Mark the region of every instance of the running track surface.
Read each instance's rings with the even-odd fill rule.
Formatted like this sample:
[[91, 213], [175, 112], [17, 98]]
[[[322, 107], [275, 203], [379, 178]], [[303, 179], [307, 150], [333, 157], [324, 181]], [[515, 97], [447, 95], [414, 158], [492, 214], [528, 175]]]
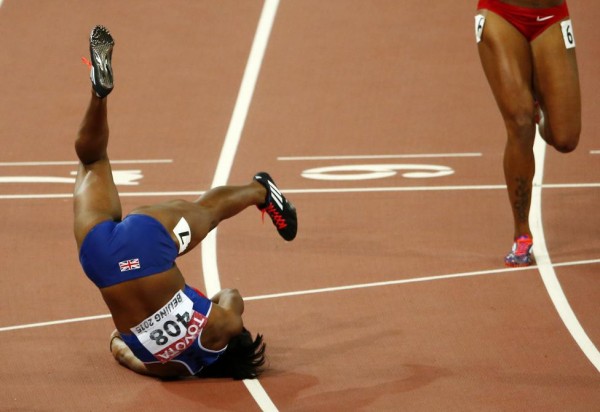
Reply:
[[[569, 156], [546, 151], [532, 215], [546, 242], [536, 242], [540, 268], [504, 270], [501, 259], [511, 244], [512, 224], [501, 169], [504, 135], [501, 120], [479, 64], [473, 34], [475, 1], [425, 3], [417, 0], [243, 1], [30, 1], [0, 0], [0, 143], [1, 272], [0, 281], [0, 350], [3, 354], [0, 411], [103, 410], [375, 410], [538, 410], [591, 411], [600, 406], [599, 235], [600, 171], [598, 50], [600, 3], [573, 0], [570, 5], [576, 37], [583, 96], [583, 132], [579, 148]], [[203, 288], [236, 287], [247, 297], [245, 324], [266, 337], [270, 368], [258, 382], [219, 380], [164, 382], [136, 375], [116, 364], [108, 352], [108, 337], [113, 328], [101, 297], [79, 268], [71, 227], [73, 141], [90, 93], [88, 73], [79, 58], [88, 54], [87, 34], [96, 23], [108, 26], [115, 38], [116, 88], [108, 101], [111, 130], [110, 154], [115, 163], [124, 209], [173, 197], [191, 199], [214, 184], [247, 182], [257, 170], [268, 170], [299, 210], [300, 231], [294, 243], [284, 243], [254, 209], [222, 224], [206, 246], [178, 261], [189, 282]]]

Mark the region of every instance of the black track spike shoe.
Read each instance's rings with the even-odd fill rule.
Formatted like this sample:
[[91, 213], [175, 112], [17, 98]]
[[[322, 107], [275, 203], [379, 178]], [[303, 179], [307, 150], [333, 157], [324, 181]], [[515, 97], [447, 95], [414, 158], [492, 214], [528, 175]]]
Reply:
[[255, 174], [254, 179], [266, 188], [267, 192], [266, 200], [264, 204], [257, 206], [262, 213], [267, 213], [276, 227], [279, 233], [285, 240], [290, 241], [294, 239], [297, 233], [297, 215], [296, 210], [292, 203], [287, 200], [282, 194], [269, 174], [263, 172]]
[[98, 97], [103, 98], [107, 96], [112, 91], [114, 86], [113, 81], [113, 74], [111, 61], [112, 53], [114, 45], [114, 41], [110, 33], [106, 27], [100, 25], [93, 28], [90, 35], [90, 39], [91, 71], [90, 76], [93, 89]]

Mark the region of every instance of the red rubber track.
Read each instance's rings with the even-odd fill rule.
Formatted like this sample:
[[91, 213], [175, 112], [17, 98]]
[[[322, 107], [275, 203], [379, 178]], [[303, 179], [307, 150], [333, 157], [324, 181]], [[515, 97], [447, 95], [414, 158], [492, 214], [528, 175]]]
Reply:
[[[284, 243], [253, 209], [219, 226], [217, 246], [221, 286], [238, 288], [246, 298], [245, 326], [266, 336], [270, 368], [259, 381], [278, 410], [326, 411], [339, 410], [469, 410], [590, 411], [600, 406], [600, 372], [583, 353], [560, 318], [536, 268], [505, 271], [501, 259], [511, 246], [512, 224], [502, 171], [504, 127], [481, 69], [474, 40], [474, 1], [350, 0], [281, 0], [228, 183], [245, 184], [259, 170], [268, 170], [299, 210], [300, 231], [294, 243]], [[100, 295], [79, 267], [72, 231], [72, 164], [18, 163], [75, 161], [73, 141], [90, 93], [88, 73], [79, 58], [88, 54], [87, 34], [96, 23], [106, 25], [114, 35], [115, 92], [109, 97], [110, 155], [113, 160], [170, 159], [169, 163], [115, 164], [115, 170], [140, 170], [138, 185], [119, 185], [124, 209], [177, 196], [189, 199], [211, 186], [263, 5], [263, 1], [32, 1], [4, 0], [0, 7], [0, 213], [2, 217], [0, 274], [0, 350], [4, 355], [0, 384], [0, 411], [256, 410], [260, 408], [242, 382], [212, 379], [163, 382], [134, 374], [116, 364], [107, 349], [113, 325]], [[563, 292], [583, 329], [596, 348], [600, 347], [598, 260], [600, 256], [600, 171], [598, 46], [600, 2], [571, 2], [583, 96], [583, 132], [578, 150], [566, 156], [547, 150], [542, 198], [542, 218], [548, 251]], [[378, 164], [439, 166], [454, 170], [450, 175], [417, 179], [403, 176], [404, 170], [380, 179], [328, 181], [303, 178], [304, 171], [319, 167]], [[189, 283], [203, 288], [200, 248], [178, 261]], [[334, 156], [381, 156], [390, 158], [330, 158]], [[14, 182], [24, 176], [34, 176], [34, 183]], [[54, 183], [41, 183], [43, 176], [57, 178]], [[425, 154], [454, 156], [414, 157]], [[67, 323], [34, 325], [62, 320]]]

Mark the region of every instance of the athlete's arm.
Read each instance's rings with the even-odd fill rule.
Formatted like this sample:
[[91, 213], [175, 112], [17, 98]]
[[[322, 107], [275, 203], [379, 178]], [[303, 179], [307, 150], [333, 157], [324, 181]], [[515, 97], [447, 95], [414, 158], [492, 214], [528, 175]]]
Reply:
[[244, 313], [244, 304], [243, 299], [237, 289], [223, 289], [211, 298], [212, 302], [217, 304], [222, 307], [222, 308], [240, 316]]
[[210, 329], [205, 331], [202, 336], [202, 343], [208, 345], [207, 348], [219, 349], [228, 343], [231, 337], [237, 335], [242, 332], [243, 326], [242, 315], [244, 311], [244, 303], [242, 297], [237, 289], [223, 289], [210, 299], [214, 304], [211, 313], [211, 319], [209, 325], [213, 325]]
[[161, 364], [152, 364], [146, 365], [134, 355], [130, 348], [126, 345], [120, 337], [118, 332], [115, 330], [111, 336], [110, 345], [110, 349], [113, 356], [120, 364], [135, 372], [143, 375], [152, 376], [160, 378], [172, 378], [189, 375], [189, 372], [181, 365], [171, 363]]
[[113, 356], [120, 364], [140, 374], [146, 375], [150, 375], [150, 373], [146, 367], [143, 362], [138, 359], [121, 339], [118, 335], [113, 334], [111, 337], [110, 344], [110, 349]]

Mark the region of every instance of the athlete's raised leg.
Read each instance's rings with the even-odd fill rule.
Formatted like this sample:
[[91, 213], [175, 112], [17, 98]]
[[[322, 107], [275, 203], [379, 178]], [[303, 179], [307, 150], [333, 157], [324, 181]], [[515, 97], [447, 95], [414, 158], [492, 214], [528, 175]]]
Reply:
[[[120, 220], [122, 211], [117, 191], [113, 181], [111, 168], [107, 153], [109, 130], [107, 116], [107, 101], [106, 96], [112, 89], [112, 69], [110, 60], [114, 42], [105, 28], [99, 26], [94, 28], [90, 36], [90, 49], [92, 60], [91, 74], [93, 90], [89, 103], [80, 127], [75, 145], [75, 149], [80, 162], [78, 169], [74, 192], [74, 233], [79, 247], [88, 231], [99, 222], [106, 220]], [[102, 85], [98, 79], [103, 79]]]
[[255, 183], [251, 183], [244, 186], [225, 186], [212, 189], [195, 201], [177, 200], [172, 200], [156, 204], [139, 207], [133, 210], [132, 214], [145, 214], [153, 217], [162, 223], [172, 237], [180, 246], [180, 254], [187, 253], [203, 240], [206, 235], [222, 221], [239, 213], [248, 207], [264, 202], [265, 196], [265, 188]]
[[152, 205], [140, 207], [131, 212], [150, 215], [161, 222], [180, 246], [180, 254], [187, 253], [203, 240], [206, 235], [222, 221], [236, 215], [251, 206], [256, 206], [262, 211], [268, 214], [282, 237], [287, 240], [293, 240], [297, 232], [297, 218], [295, 208], [281, 193], [270, 176], [265, 173], [258, 173], [250, 183], [240, 186], [222, 186], [211, 189], [205, 193], [196, 201], [174, 200]]
[[[531, 42], [531, 46], [533, 58], [535, 93], [538, 98], [543, 114], [543, 120], [540, 124], [540, 133], [547, 143], [551, 145], [559, 151], [565, 153], [574, 150], [578, 144], [581, 128], [581, 100], [579, 79], [575, 48], [574, 34], [569, 20], [556, 23]], [[564, 34], [560, 24], [564, 25]]]

